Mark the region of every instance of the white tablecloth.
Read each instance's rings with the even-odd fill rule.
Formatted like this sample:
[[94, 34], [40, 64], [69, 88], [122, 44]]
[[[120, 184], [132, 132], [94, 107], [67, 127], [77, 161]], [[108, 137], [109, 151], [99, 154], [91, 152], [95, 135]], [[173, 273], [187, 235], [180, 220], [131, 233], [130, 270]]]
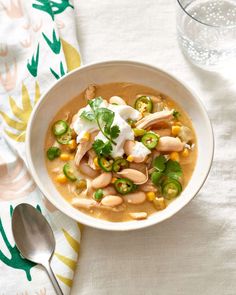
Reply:
[[193, 201], [174, 217], [160, 224], [140, 231], [119, 233], [101, 231], [90, 228], [85, 228], [82, 239], [81, 252], [76, 278], [72, 294], [87, 295], [195, 295], [236, 295], [236, 289], [236, 181], [236, 154], [235, 150], [236, 138], [236, 98], [235, 67], [224, 73], [218, 73], [206, 72], [191, 65], [182, 55], [176, 40], [175, 15], [175, 0], [169, 0], [100, 0], [80, 0], [78, 15], [78, 33], [84, 64], [100, 60], [117, 59], [131, 59], [150, 63], [166, 70], [187, 82], [200, 96], [208, 111], [214, 127], [216, 146], [214, 163], [209, 177], [202, 190]]

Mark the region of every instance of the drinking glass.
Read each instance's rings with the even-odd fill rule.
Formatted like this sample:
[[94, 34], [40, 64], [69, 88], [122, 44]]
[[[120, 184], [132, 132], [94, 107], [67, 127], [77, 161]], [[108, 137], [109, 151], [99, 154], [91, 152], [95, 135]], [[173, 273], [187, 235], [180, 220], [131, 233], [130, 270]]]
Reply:
[[207, 69], [228, 66], [232, 60], [236, 61], [236, 0], [177, 0], [177, 27], [178, 41], [183, 52], [188, 59], [197, 66]]

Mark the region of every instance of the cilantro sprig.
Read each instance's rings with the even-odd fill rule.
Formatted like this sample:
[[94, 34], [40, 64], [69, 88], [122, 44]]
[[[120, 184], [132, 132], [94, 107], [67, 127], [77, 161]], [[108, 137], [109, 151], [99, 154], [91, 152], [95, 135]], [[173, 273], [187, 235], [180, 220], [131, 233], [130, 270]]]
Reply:
[[152, 182], [156, 185], [160, 185], [164, 180], [169, 179], [173, 179], [179, 182], [183, 174], [182, 169], [179, 163], [170, 159], [168, 161], [163, 155], [159, 155], [161, 156], [156, 157], [153, 162], [153, 168], [156, 170], [152, 173], [151, 178]]
[[98, 155], [102, 155], [106, 156], [110, 154], [112, 150], [112, 144], [117, 146], [117, 144], [114, 140], [118, 137], [120, 133], [120, 129], [118, 125], [112, 125], [114, 121], [115, 113], [107, 108], [101, 107], [103, 100], [100, 96], [96, 98], [88, 101], [89, 107], [90, 105], [91, 110], [87, 111], [84, 110], [81, 114], [80, 117], [89, 121], [96, 121], [97, 124], [99, 128], [102, 133], [108, 140], [108, 141], [104, 143], [101, 139], [97, 139], [93, 144], [93, 148]]
[[96, 139], [92, 146], [97, 155], [106, 157], [110, 155], [112, 151], [112, 145], [110, 141], [108, 141], [104, 143], [101, 139], [97, 139], [97, 141]]

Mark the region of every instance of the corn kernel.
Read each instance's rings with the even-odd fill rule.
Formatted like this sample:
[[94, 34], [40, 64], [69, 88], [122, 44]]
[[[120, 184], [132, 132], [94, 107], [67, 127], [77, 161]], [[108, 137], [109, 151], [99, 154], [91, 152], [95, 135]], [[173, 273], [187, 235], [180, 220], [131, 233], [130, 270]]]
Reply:
[[179, 153], [177, 152], [173, 152], [171, 153], [170, 154], [170, 158], [171, 160], [179, 162]]
[[113, 177], [111, 181], [111, 183], [115, 183], [115, 182], [117, 179], [118, 178]]
[[97, 167], [95, 168], [100, 168], [99, 164], [98, 163], [98, 157], [96, 157], [93, 159], [94, 165]]
[[172, 135], [177, 136], [179, 134], [180, 130], [180, 126], [175, 125], [173, 126], [172, 127]]
[[56, 181], [61, 184], [65, 184], [67, 181], [67, 179], [65, 175], [64, 174], [60, 174], [56, 177]]
[[74, 151], [76, 149], [77, 145], [75, 139], [73, 139], [69, 141], [68, 146], [71, 151]]
[[162, 197], [158, 198], [155, 198], [153, 201], [154, 206], [156, 209], [157, 210], [162, 210], [166, 208], [166, 203], [164, 198]]
[[188, 157], [189, 155], [189, 150], [186, 148], [185, 147], [181, 154], [183, 157]]
[[136, 137], [144, 135], [146, 131], [144, 129], [134, 128], [133, 127], [133, 131], [135, 136]]
[[60, 156], [60, 159], [63, 161], [69, 161], [70, 159], [70, 155], [66, 153], [62, 153]]
[[133, 162], [134, 159], [132, 155], [129, 155], [127, 158], [128, 163], [129, 162]]
[[81, 189], [83, 189], [87, 187], [86, 181], [83, 179], [79, 180], [76, 184], [76, 188]]
[[85, 132], [82, 138], [82, 141], [89, 141], [90, 140], [90, 136], [91, 136], [89, 132]]
[[146, 195], [146, 199], [147, 197], [148, 201], [153, 201], [155, 199], [156, 195], [154, 192], [147, 192]]
[[72, 155], [70, 155], [70, 160], [74, 160], [74, 154]]

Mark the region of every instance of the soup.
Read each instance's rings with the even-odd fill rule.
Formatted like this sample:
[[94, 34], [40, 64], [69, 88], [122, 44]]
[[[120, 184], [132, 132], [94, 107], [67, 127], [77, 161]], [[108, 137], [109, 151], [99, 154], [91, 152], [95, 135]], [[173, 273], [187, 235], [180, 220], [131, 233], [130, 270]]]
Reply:
[[103, 85], [89, 85], [85, 91], [73, 99], [60, 110], [53, 119], [47, 133], [45, 141], [45, 156], [48, 172], [57, 189], [70, 204], [79, 210], [94, 217], [116, 222], [120, 221], [139, 220], [147, 218], [152, 214], [165, 209], [173, 200], [179, 197], [189, 181], [193, 172], [197, 155], [197, 143], [191, 120], [188, 116], [173, 99], [158, 91], [145, 86], [129, 83], [112, 83]]

